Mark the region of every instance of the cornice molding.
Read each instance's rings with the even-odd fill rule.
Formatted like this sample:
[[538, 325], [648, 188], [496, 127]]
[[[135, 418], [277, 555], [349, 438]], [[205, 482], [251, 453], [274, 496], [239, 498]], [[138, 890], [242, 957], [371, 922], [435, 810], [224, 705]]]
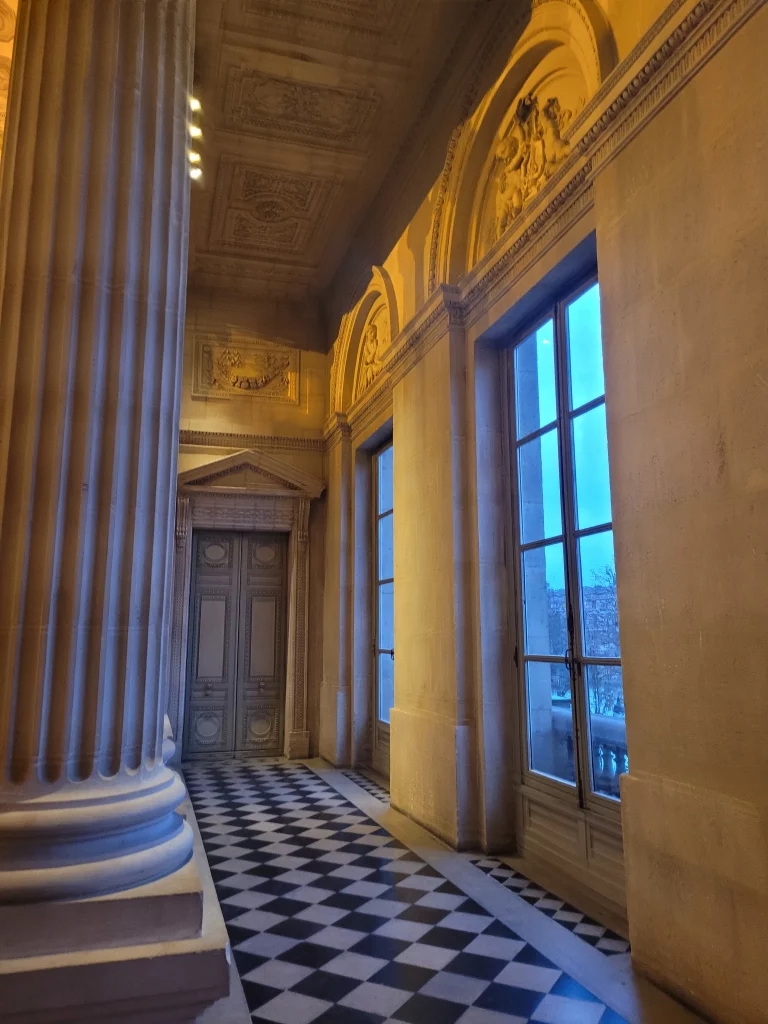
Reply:
[[[500, 288], [521, 275], [566, 234], [577, 220], [593, 207], [594, 195], [590, 165], [581, 161], [582, 165], [576, 173], [569, 177], [564, 188], [560, 184], [560, 176], [552, 180], [532, 204], [527, 225], [523, 226], [518, 233], [502, 239], [469, 273], [462, 283], [462, 295], [466, 306], [468, 319], [472, 319], [478, 307], [484, 307], [495, 298]], [[564, 174], [568, 176], [568, 167], [564, 167]]]
[[445, 285], [439, 287], [427, 301], [421, 311], [413, 318], [393, 344], [385, 364], [383, 373], [392, 379], [393, 386], [416, 363], [420, 360], [439, 338], [443, 336], [451, 326], [463, 328], [465, 321], [465, 307], [458, 288]]
[[346, 414], [342, 413], [336, 413], [327, 420], [324, 430], [324, 441], [326, 453], [330, 451], [337, 445], [345, 441], [349, 441], [353, 433]]
[[230, 448], [238, 450], [255, 448], [279, 450], [324, 453], [326, 445], [323, 437], [314, 438], [259, 434], [243, 434], [222, 432], [187, 430], [180, 430], [179, 442], [181, 446]]
[[671, 34], [611, 101], [578, 143], [579, 151], [592, 154], [592, 173], [597, 174], [687, 84], [733, 35], [764, 4], [763, 0], [700, 0]]

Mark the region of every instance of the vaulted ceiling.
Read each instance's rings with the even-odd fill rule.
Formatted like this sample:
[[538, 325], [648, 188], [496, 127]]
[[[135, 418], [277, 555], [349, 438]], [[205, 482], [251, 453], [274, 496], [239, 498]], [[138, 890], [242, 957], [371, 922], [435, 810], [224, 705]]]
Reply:
[[193, 183], [190, 268], [190, 286], [244, 295], [315, 300], [323, 294], [419, 114], [439, 74], [476, 8], [475, 0], [198, 0], [194, 95], [201, 100], [201, 178]]

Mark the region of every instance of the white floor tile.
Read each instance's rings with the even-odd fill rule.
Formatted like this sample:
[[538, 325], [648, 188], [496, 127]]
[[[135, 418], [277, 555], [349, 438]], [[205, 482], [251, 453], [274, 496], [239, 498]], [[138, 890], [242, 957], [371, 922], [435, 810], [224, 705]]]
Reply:
[[389, 962], [383, 959], [350, 952], [344, 952], [324, 966], [323, 970], [346, 977], [367, 980], [385, 966]]
[[456, 957], [457, 951], [429, 945], [416, 942], [412, 944], [395, 958], [396, 962], [423, 967], [433, 970], [442, 970]]
[[605, 1011], [604, 1004], [570, 999], [549, 994], [544, 998], [530, 1018], [531, 1022], [539, 1024], [598, 1024]]

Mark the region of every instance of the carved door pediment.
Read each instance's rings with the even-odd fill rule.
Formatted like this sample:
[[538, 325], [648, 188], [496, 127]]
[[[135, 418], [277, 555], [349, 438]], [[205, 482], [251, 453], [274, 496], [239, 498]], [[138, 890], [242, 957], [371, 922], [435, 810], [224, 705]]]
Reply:
[[185, 492], [237, 493], [283, 495], [290, 497], [316, 498], [320, 496], [324, 488], [323, 481], [259, 449], [247, 449], [180, 473], [178, 480], [179, 490]]

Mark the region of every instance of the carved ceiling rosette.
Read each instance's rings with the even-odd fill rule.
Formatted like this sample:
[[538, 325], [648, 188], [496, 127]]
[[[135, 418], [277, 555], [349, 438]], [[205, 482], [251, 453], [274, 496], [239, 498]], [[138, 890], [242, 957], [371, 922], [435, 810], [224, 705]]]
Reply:
[[339, 177], [322, 177], [247, 164], [223, 156], [218, 174], [210, 234], [210, 249], [227, 252], [238, 251], [244, 256], [261, 257], [280, 257], [306, 260], [308, 250], [326, 218], [340, 185]]

